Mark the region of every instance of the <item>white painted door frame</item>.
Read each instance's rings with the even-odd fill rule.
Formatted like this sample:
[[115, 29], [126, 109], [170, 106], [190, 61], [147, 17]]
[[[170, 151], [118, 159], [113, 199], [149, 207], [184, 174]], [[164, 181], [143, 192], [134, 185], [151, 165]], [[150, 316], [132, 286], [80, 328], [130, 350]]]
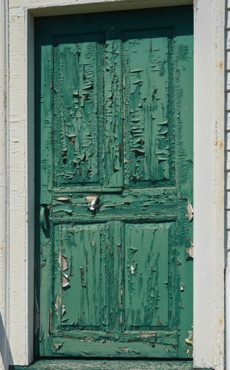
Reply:
[[[34, 73], [34, 51], [33, 18], [38, 16], [57, 15], [85, 12], [92, 12], [190, 4], [192, 0], [6, 0], [2, 0], [0, 7], [0, 114], [1, 118], [0, 127], [0, 332], [0, 369], [6, 368], [9, 363], [25, 365], [33, 360], [34, 259]], [[224, 126], [225, 122], [224, 89], [225, 62], [224, 57], [224, 31], [225, 5], [223, 0], [196, 0], [194, 4], [194, 177], [194, 246], [195, 250], [194, 267], [194, 363], [197, 368], [209, 367], [218, 370], [225, 370], [224, 332], [225, 328], [224, 303], [225, 236], [224, 213]]]

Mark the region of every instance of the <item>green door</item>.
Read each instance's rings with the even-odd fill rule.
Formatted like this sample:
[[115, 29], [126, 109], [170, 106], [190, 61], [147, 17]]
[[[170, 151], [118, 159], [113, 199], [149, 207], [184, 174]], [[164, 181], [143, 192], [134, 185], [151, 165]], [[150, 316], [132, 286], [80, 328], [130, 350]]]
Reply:
[[36, 19], [36, 207], [37, 211], [36, 288], [36, 347], [38, 356], [140, 358], [186, 358], [192, 356], [192, 208], [192, 162], [193, 158], [192, 97], [193, 65], [192, 7], [180, 7], [173, 9], [106, 13]]

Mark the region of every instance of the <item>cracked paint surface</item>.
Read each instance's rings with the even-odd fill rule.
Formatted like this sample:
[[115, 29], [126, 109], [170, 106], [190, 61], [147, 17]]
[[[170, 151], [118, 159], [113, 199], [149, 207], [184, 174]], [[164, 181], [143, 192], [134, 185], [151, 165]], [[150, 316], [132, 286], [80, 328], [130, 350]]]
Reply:
[[142, 12], [144, 20], [139, 21], [139, 12], [90, 15], [36, 20], [38, 66], [41, 72], [37, 85], [38, 135], [41, 141], [37, 149], [39, 202], [46, 211], [46, 218], [38, 228], [37, 259], [41, 262], [37, 277], [38, 301], [40, 316], [40, 327], [37, 336], [36, 351], [38, 355], [53, 356], [152, 358], [192, 358], [192, 343], [188, 351], [186, 339], [192, 324], [192, 241], [192, 225], [193, 221], [192, 194], [192, 32], [189, 22], [183, 23], [184, 14], [189, 15], [189, 10], [181, 8], [172, 18], [172, 10]]
[[138, 181], [143, 181], [146, 186], [157, 182], [169, 180], [173, 175], [172, 167], [170, 167], [170, 161], [173, 157], [173, 148], [170, 144], [169, 132], [170, 120], [169, 113], [173, 99], [173, 94], [169, 95], [169, 79], [172, 78], [172, 60], [171, 41], [166, 32], [153, 31], [143, 32], [126, 33], [127, 40], [124, 44], [125, 88], [125, 103], [127, 106], [125, 119], [127, 124], [125, 137], [126, 147], [125, 176], [125, 184], [134, 184]]
[[99, 117], [98, 112], [99, 111], [97, 93], [98, 95], [97, 76], [101, 74], [102, 63], [100, 50], [101, 46], [99, 42], [101, 38], [99, 35], [97, 42], [86, 42], [89, 37], [85, 36], [83, 40], [80, 36], [76, 39], [76, 43], [60, 44], [54, 49], [56, 63], [54, 65], [54, 113], [56, 117], [55, 124], [57, 142], [55, 146], [56, 162], [56, 177], [57, 185], [75, 183], [93, 183], [98, 182], [98, 129], [97, 131]]

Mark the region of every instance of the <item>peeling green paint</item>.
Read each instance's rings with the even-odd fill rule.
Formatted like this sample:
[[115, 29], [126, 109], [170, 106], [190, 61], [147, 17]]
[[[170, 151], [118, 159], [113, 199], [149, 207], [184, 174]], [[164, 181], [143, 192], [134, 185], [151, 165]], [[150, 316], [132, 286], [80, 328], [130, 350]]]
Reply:
[[37, 79], [36, 83], [37, 151], [37, 210], [42, 204], [42, 222], [37, 218], [37, 245], [36, 254], [37, 298], [40, 314], [40, 323], [36, 338], [36, 355], [41, 356], [140, 358], [192, 358], [191, 342], [186, 341], [192, 328], [192, 162], [192, 12], [190, 6], [185, 8], [77, 16], [36, 19], [36, 41]]

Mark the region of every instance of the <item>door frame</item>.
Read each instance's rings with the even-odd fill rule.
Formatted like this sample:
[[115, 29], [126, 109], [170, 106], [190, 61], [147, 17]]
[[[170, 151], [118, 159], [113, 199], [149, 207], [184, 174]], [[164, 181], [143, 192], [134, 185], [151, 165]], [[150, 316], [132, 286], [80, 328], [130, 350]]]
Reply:
[[[2, 364], [28, 365], [33, 359], [33, 342], [34, 332], [33, 311], [35, 306], [34, 301], [34, 63], [34, 45], [33, 22], [34, 16], [63, 15], [73, 13], [106, 11], [193, 4], [191, 0], [78, 0], [76, 5], [76, 0], [9, 0], [3, 0], [1, 4], [0, 26], [2, 31], [0, 49], [2, 57], [0, 61], [0, 102], [2, 122], [0, 140], [0, 238], [1, 242], [0, 257], [0, 330], [4, 333], [0, 341], [0, 347], [2, 354]], [[224, 144], [225, 112], [224, 88], [225, 70], [224, 36], [225, 4], [220, 0], [195, 0], [194, 5], [194, 162], [194, 246], [195, 250], [194, 267], [194, 365], [201, 368], [212, 367], [216, 370], [224, 370], [225, 352], [224, 333], [225, 329], [224, 288], [225, 253], [225, 216], [224, 212], [225, 160]]]

